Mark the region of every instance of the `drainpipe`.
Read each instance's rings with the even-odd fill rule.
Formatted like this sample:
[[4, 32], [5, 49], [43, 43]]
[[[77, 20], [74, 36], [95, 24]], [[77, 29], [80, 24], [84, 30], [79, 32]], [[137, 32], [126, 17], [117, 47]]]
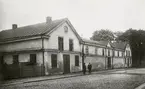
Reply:
[[42, 76], [46, 74], [45, 73], [44, 68], [45, 70], [44, 65], [44, 40], [43, 36], [41, 36], [42, 42], [42, 52], [43, 60], [42, 58], [43, 62], [41, 72], [41, 74]]
[[84, 43], [82, 43], [82, 72], [84, 69], [83, 70], [84, 59]]

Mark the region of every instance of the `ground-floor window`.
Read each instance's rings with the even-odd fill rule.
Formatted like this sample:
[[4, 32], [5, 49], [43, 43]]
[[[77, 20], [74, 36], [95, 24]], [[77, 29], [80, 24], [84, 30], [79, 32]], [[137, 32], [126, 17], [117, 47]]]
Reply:
[[75, 57], [75, 66], [79, 66], [79, 56], [77, 54]]
[[51, 64], [52, 68], [57, 68], [57, 54], [52, 54], [51, 57]]
[[30, 62], [31, 64], [35, 64], [36, 62], [36, 54], [30, 54]]
[[13, 55], [13, 64], [18, 64], [19, 63], [18, 56], [19, 55]]

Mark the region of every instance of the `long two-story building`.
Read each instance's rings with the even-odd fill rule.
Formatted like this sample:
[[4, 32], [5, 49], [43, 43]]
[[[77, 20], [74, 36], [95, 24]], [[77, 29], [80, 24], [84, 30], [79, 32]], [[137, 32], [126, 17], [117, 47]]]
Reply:
[[[99, 41], [94, 41], [82, 39], [78, 34], [75, 29], [71, 23], [67, 18], [59, 20], [52, 20], [51, 17], [47, 17], [46, 22], [22, 27], [18, 27], [16, 23], [12, 25], [12, 29], [4, 30], [0, 32], [0, 54], [1, 52], [0, 61], [2, 67], [5, 71], [4, 72], [6, 78], [13, 78], [24, 77], [37, 76], [55, 74], [57, 73], [62, 74], [74, 72], [78, 72], [82, 70], [82, 62], [83, 59], [87, 66], [87, 64], [90, 63], [92, 64], [93, 70], [107, 69], [112, 68], [128, 67], [131, 66], [131, 52], [130, 48], [128, 44], [125, 44], [122, 49], [118, 48], [114, 45], [114, 43]], [[83, 53], [85, 57], [82, 59], [82, 55]], [[83, 47], [84, 48], [84, 52], [82, 52]]]

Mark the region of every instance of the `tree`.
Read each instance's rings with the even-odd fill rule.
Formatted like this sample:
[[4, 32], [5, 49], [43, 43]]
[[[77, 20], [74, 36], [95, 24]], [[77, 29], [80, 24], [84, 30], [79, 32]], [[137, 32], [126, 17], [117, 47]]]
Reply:
[[93, 40], [100, 41], [110, 41], [114, 40], [114, 37], [113, 32], [107, 29], [106, 30], [102, 29], [100, 30], [96, 30], [93, 34], [93, 36], [89, 39]]
[[114, 32], [114, 36], [116, 41], [118, 42], [119, 41], [118, 37], [119, 37], [124, 33], [121, 31], [116, 31], [118, 32]]
[[118, 40], [123, 41], [128, 41], [130, 45], [132, 52], [132, 62], [134, 67], [138, 67], [142, 66], [142, 62], [144, 58], [145, 50], [145, 38], [144, 40], [145, 36], [145, 31], [140, 29], [141, 30], [132, 29], [130, 29], [128, 30], [122, 34], [122, 35], [117, 38]]

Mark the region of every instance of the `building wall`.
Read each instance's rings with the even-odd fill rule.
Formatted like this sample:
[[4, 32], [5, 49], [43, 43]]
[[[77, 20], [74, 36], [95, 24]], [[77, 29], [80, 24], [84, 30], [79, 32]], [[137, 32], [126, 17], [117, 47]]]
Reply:
[[113, 60], [113, 68], [123, 68], [125, 66], [124, 63], [124, 58], [122, 57], [114, 57]]
[[[70, 72], [77, 72], [82, 70], [82, 59], [79, 53], [73, 53], [75, 54], [67, 53], [63, 53], [49, 52], [45, 52], [45, 73], [46, 75], [56, 73], [63, 73], [64, 69], [63, 71], [63, 65], [64, 67], [63, 62], [63, 54], [67, 54], [70, 55]], [[52, 68], [51, 60], [51, 56], [52, 54], [56, 54], [57, 56], [57, 68]], [[79, 57], [79, 66], [75, 66], [75, 55], [78, 55]]]
[[[26, 62], [30, 62], [30, 54], [36, 54], [36, 59], [37, 65], [41, 65], [43, 63], [42, 58], [43, 60], [42, 56], [42, 52], [31, 52], [27, 53], [23, 53], [17, 54], [18, 56], [19, 62], [22, 63]], [[9, 64], [13, 64], [13, 55], [17, 55], [13, 53], [14, 54], [5, 54], [4, 57], [4, 62], [9, 65]]]
[[90, 62], [92, 65], [92, 70], [98, 70], [105, 69], [105, 57], [97, 56], [92, 57], [90, 56], [86, 56], [85, 60], [84, 61], [86, 64], [86, 68]]
[[[48, 49], [54, 50], [58, 50], [58, 37], [63, 37], [63, 45], [64, 51], [69, 51], [65, 54], [69, 54], [70, 56], [70, 72], [74, 72], [81, 71], [81, 60], [80, 53], [79, 54], [77, 53], [77, 54], [79, 57], [80, 62], [79, 65], [80, 63], [79, 67], [77, 67], [74, 65], [75, 61], [75, 57], [74, 57], [76, 54], [76, 52], [80, 52], [83, 50], [81, 50], [81, 46], [79, 40], [75, 34], [72, 30], [72, 28], [67, 24], [69, 23], [65, 22], [50, 34], [48, 32], [49, 38], [50, 39], [45, 39], [44, 42], [44, 48], [50, 50]], [[45, 54], [45, 74], [47, 75], [53, 73], [63, 73], [63, 56], [64, 52], [63, 51], [59, 52], [58, 51], [54, 52], [47, 52], [43, 53]], [[51, 62], [51, 56], [52, 54], [56, 54], [57, 56], [57, 68], [52, 68], [51, 65], [52, 65]], [[69, 39], [73, 39], [73, 50], [71, 53], [69, 50]], [[68, 28], [68, 32], [65, 32], [64, 27], [65, 26], [69, 27]], [[73, 51], [73, 55], [72, 53]]]
[[[5, 79], [13, 78], [26, 77], [38, 76], [43, 75], [43, 63], [42, 56], [42, 52], [27, 52], [29, 53], [24, 53], [14, 54], [16, 53], [11, 54], [11, 53], [3, 55], [4, 56], [3, 58], [5, 63], [3, 67], [5, 71], [4, 74]], [[36, 54], [36, 64], [31, 64], [30, 61], [30, 54]], [[18, 55], [18, 57], [19, 63], [17, 64], [13, 64], [13, 55]]]
[[[58, 49], [58, 37], [63, 37], [64, 45], [64, 50], [69, 50], [69, 39], [73, 39], [74, 49], [74, 51], [79, 51], [80, 53], [81, 49], [80, 44], [78, 38], [77, 37], [72, 30], [72, 28], [66, 23], [63, 24], [51, 33], [50, 36], [49, 41], [45, 40], [45, 48], [48, 49]], [[64, 30], [64, 26], [67, 26], [68, 28], [68, 32], [65, 32]]]
[[26, 50], [30, 49], [28, 50], [33, 49], [41, 49], [42, 47], [42, 40], [41, 39], [38, 39], [34, 40], [30, 40], [19, 42], [12, 43], [0, 45], [0, 51], [3, 52], [3, 51], [6, 52], [17, 51]]
[[132, 56], [130, 46], [131, 45], [127, 44], [125, 50], [124, 56], [125, 60], [125, 67], [131, 67], [132, 65]]

